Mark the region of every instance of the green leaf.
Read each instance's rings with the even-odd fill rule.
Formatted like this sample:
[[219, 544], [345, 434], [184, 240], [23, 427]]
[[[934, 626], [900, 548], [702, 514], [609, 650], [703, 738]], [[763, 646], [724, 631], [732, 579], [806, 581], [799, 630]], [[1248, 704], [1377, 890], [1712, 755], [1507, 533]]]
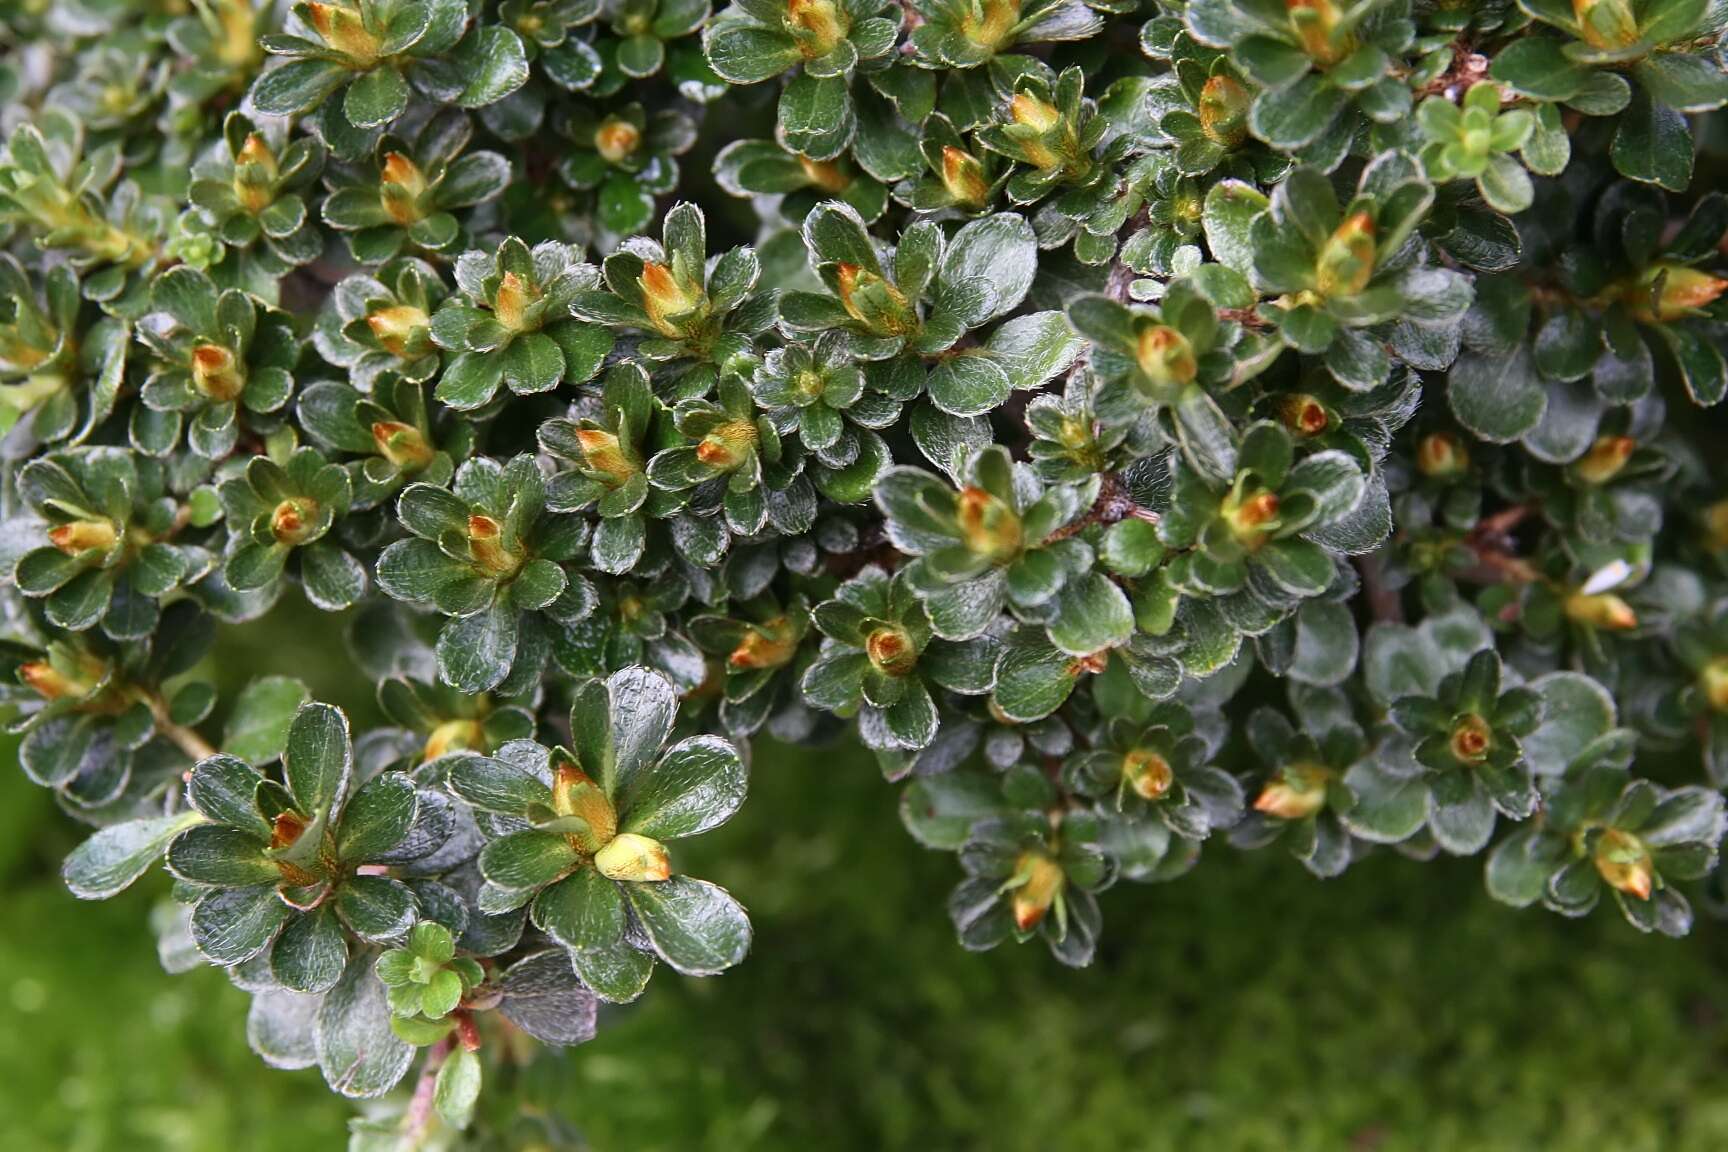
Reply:
[[440, 632], [436, 648], [441, 674], [448, 683], [464, 693], [471, 694], [493, 690], [508, 676], [515, 661], [519, 639], [520, 613], [502, 596], [494, 596], [490, 604], [478, 613], [451, 621]]
[[1447, 395], [1454, 415], [1463, 426], [1481, 438], [1494, 443], [1512, 443], [1539, 425], [1547, 405], [1547, 392], [1535, 370], [1527, 344], [1520, 344], [1508, 358], [1467, 350], [1456, 359], [1448, 379]]
[[270, 972], [284, 987], [297, 992], [313, 994], [327, 992], [340, 979], [349, 957], [346, 938], [334, 912], [327, 906], [293, 917], [277, 938], [270, 954]]
[[742, 805], [748, 785], [748, 771], [733, 744], [716, 736], [696, 736], [673, 745], [653, 766], [640, 770], [619, 793], [620, 830], [664, 841], [697, 834], [724, 823]]
[[363, 953], [352, 957], [337, 984], [327, 993], [319, 1010], [316, 1034], [317, 1060], [328, 1086], [346, 1097], [368, 1099], [384, 1095], [404, 1077], [413, 1059], [415, 1049], [396, 1036], [385, 988], [375, 975], [370, 955]]
[[198, 822], [199, 816], [194, 812], [184, 812], [173, 816], [148, 818], [112, 825], [97, 832], [80, 844], [66, 859], [61, 870], [62, 878], [74, 896], [85, 900], [105, 899], [125, 889], [158, 859], [173, 838]]
[[394, 942], [405, 936], [414, 924], [418, 910], [412, 891], [400, 882], [384, 876], [361, 874], [345, 878], [336, 889], [335, 909], [348, 929], [364, 939], [375, 942]]
[[360, 788], [344, 809], [336, 841], [338, 857], [346, 863], [365, 863], [383, 855], [400, 844], [412, 826], [418, 807], [418, 795], [412, 781], [403, 772], [388, 772], [379, 775]]
[[710, 883], [676, 875], [662, 882], [626, 884], [623, 891], [657, 955], [674, 969], [688, 975], [714, 975], [741, 961], [750, 946], [751, 926], [742, 906], [728, 892]]
[[993, 359], [979, 355], [959, 355], [941, 360], [930, 372], [927, 383], [930, 399], [942, 411], [959, 416], [983, 415], [999, 407], [1010, 395], [1013, 385], [1004, 368]]
[[1049, 639], [1059, 650], [1074, 656], [1084, 656], [1126, 643], [1134, 631], [1133, 611], [1126, 596], [1116, 584], [1102, 573], [1093, 572], [1078, 580], [1069, 580], [1058, 597], [1055, 617], [1048, 626]]
[[252, 99], [257, 111], [269, 115], [284, 116], [297, 114], [313, 108], [344, 83], [351, 74], [343, 65], [320, 59], [302, 59], [289, 62], [262, 74], [252, 88]]
[[501, 888], [518, 891], [536, 890], [562, 877], [578, 864], [580, 858], [563, 833], [527, 829], [510, 833], [487, 844], [478, 858], [481, 872], [489, 882]]
[[252, 887], [215, 889], [204, 895], [193, 909], [190, 926], [194, 943], [200, 953], [219, 966], [229, 967], [253, 958], [267, 947], [290, 914], [289, 908], [279, 898], [274, 884], [261, 884]]
[[1614, 166], [1621, 174], [1635, 180], [1660, 186], [1674, 192], [1685, 192], [1691, 178], [1694, 146], [1692, 134], [1682, 113], [1655, 101], [1646, 91], [1637, 90], [1622, 116], [1610, 150]]
[[439, 1069], [435, 1082], [433, 1100], [438, 1114], [449, 1127], [458, 1131], [464, 1130], [470, 1125], [481, 1088], [482, 1066], [478, 1054], [458, 1045]]
[[574, 951], [604, 951], [617, 948], [623, 940], [626, 926], [624, 899], [617, 883], [603, 876], [595, 868], [582, 868], [544, 890], [535, 900], [532, 913], [535, 924], [560, 944]]
[[347, 719], [341, 710], [330, 705], [315, 702], [301, 705], [291, 722], [283, 755], [285, 782], [301, 813], [309, 817], [320, 816], [339, 806], [347, 790], [352, 770], [352, 754]]
[[384, 64], [360, 74], [348, 87], [343, 103], [343, 112], [350, 124], [358, 128], [376, 127], [391, 122], [405, 110], [409, 95], [408, 83], [392, 65]]

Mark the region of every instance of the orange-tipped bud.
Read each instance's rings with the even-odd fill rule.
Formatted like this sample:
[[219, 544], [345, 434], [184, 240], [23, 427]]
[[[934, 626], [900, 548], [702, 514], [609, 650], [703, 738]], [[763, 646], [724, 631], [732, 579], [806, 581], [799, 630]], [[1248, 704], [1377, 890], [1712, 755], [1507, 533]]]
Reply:
[[1728, 281], [1697, 269], [1678, 264], [1658, 263], [1645, 270], [1623, 294], [1630, 311], [1637, 320], [1649, 324], [1665, 323], [1687, 317], [1710, 305], [1728, 289]]
[[367, 28], [359, 10], [345, 5], [326, 3], [315, 0], [308, 5], [309, 23], [329, 47], [356, 63], [369, 64], [377, 62], [382, 40]]
[[1572, 464], [1571, 468], [1574, 475], [1583, 482], [1592, 485], [1599, 485], [1609, 482], [1620, 473], [1637, 446], [1636, 440], [1629, 436], [1603, 436], [1596, 439], [1585, 455]]
[[191, 377], [194, 387], [206, 397], [217, 402], [225, 402], [237, 399], [244, 387], [245, 382], [243, 371], [230, 350], [220, 345], [204, 343], [194, 347], [191, 356]]
[[836, 266], [837, 291], [843, 307], [852, 318], [873, 333], [885, 336], [905, 335], [917, 329], [917, 317], [903, 293], [894, 284], [875, 272], [855, 264], [841, 263]]
[[1431, 479], [1451, 479], [1462, 475], [1469, 469], [1469, 456], [1465, 445], [1454, 435], [1444, 432], [1435, 432], [1424, 436], [1418, 443], [1416, 458], [1417, 469], [1420, 474]]
[[616, 165], [623, 163], [635, 154], [642, 141], [642, 133], [632, 122], [616, 117], [607, 117], [594, 133], [594, 145], [601, 157], [609, 164]]
[[897, 677], [909, 674], [916, 667], [919, 655], [907, 633], [901, 627], [883, 626], [872, 631], [866, 638], [866, 652], [871, 665], [878, 671], [886, 675]]
[[1327, 240], [1319, 253], [1316, 266], [1316, 290], [1324, 297], [1348, 297], [1356, 295], [1366, 287], [1374, 272], [1377, 250], [1373, 217], [1368, 212], [1358, 211], [1345, 219]]
[[1325, 405], [1315, 397], [1304, 393], [1282, 395], [1277, 404], [1277, 411], [1281, 421], [1291, 432], [1303, 437], [1317, 436], [1327, 430], [1331, 422], [1329, 413]]
[[409, 157], [393, 150], [386, 155], [381, 170], [379, 192], [381, 205], [392, 220], [403, 227], [407, 227], [423, 219], [425, 214], [421, 201], [427, 189], [427, 181], [423, 172]]
[[595, 865], [600, 873], [612, 880], [626, 882], [658, 882], [666, 880], [671, 874], [668, 853], [661, 843], [651, 838], [633, 833], [620, 833], [604, 845], [594, 856]]
[[525, 330], [528, 324], [528, 309], [538, 300], [538, 293], [515, 272], [505, 272], [502, 276], [493, 301], [494, 317], [500, 325], [514, 332]]
[[1141, 328], [1137, 337], [1135, 352], [1137, 362], [1155, 398], [1164, 399], [1170, 391], [1194, 380], [1198, 372], [1198, 365], [1191, 344], [1181, 332], [1166, 325], [1158, 324]]
[[306, 542], [315, 527], [318, 508], [317, 503], [306, 497], [291, 497], [280, 502], [273, 511], [271, 517], [271, 533], [279, 543], [292, 547]]
[[1245, 87], [1229, 76], [1221, 74], [1210, 77], [1204, 84], [1197, 102], [1197, 111], [1202, 131], [1207, 138], [1226, 148], [1234, 148], [1243, 142], [1247, 134], [1247, 118], [1252, 99]]
[[852, 180], [836, 161], [818, 161], [799, 153], [797, 159], [801, 170], [812, 185], [824, 191], [837, 195], [843, 192], [852, 184]]
[[755, 424], [747, 420], [735, 420], [718, 426], [704, 436], [694, 448], [698, 460], [711, 469], [721, 472], [733, 471], [745, 463], [757, 445], [759, 434]]
[[68, 555], [76, 555], [90, 550], [109, 551], [118, 540], [119, 534], [113, 522], [106, 520], [80, 520], [56, 526], [48, 532], [48, 537], [55, 548]]
[[1250, 490], [1245, 488], [1232, 493], [1221, 505], [1220, 514], [1237, 540], [1251, 550], [1259, 547], [1276, 528], [1280, 502], [1275, 492], [1263, 489]]
[[1156, 801], [1168, 793], [1174, 783], [1174, 771], [1167, 759], [1156, 751], [1136, 748], [1124, 756], [1122, 767], [1123, 782], [1139, 796], [1148, 801]]
[[1318, 812], [1326, 803], [1330, 773], [1319, 765], [1293, 764], [1282, 768], [1261, 790], [1253, 804], [1255, 810], [1273, 818], [1288, 821], [1302, 820]]
[[1588, 595], [1581, 593], [1572, 593], [1565, 598], [1563, 606], [1566, 616], [1576, 622], [1592, 628], [1610, 631], [1626, 631], [1638, 627], [1638, 619], [1635, 610], [1620, 597], [1610, 593]]
[[483, 727], [480, 721], [473, 719], [456, 719], [446, 721], [435, 727], [425, 743], [422, 754], [423, 759], [429, 761], [459, 750], [485, 751], [486, 745]]
[[790, 662], [796, 652], [797, 640], [790, 622], [783, 616], [762, 624], [749, 626], [740, 641], [727, 658], [727, 665], [734, 671], [758, 670], [780, 667]]
[[235, 169], [231, 184], [236, 198], [248, 213], [256, 215], [274, 202], [274, 185], [279, 170], [276, 158], [261, 134], [253, 133], [246, 137], [235, 157]]
[[1454, 723], [1450, 737], [1450, 748], [1453, 755], [1459, 761], [1472, 764], [1484, 762], [1493, 744], [1493, 735], [1491, 727], [1481, 716], [1471, 713], [1459, 717]]
[[574, 763], [560, 753], [553, 773], [552, 806], [556, 815], [581, 821], [582, 827], [567, 831], [571, 843], [577, 850], [586, 854], [597, 852], [615, 837], [617, 829], [616, 810], [598, 785]]
[[280, 851], [295, 845], [307, 828], [307, 821], [298, 813], [291, 810], [284, 810], [273, 819], [269, 848], [276, 851]]
[[1638, 837], [1616, 828], [1609, 828], [1597, 839], [1593, 854], [1593, 861], [1600, 876], [1610, 887], [1641, 900], [1648, 900], [1654, 890], [1655, 874], [1654, 864], [1649, 850]]
[[1291, 24], [1308, 56], [1324, 68], [1341, 61], [1353, 46], [1353, 38], [1339, 30], [1342, 13], [1334, 0], [1285, 0]]
[[583, 455], [584, 468], [592, 477], [615, 488], [631, 479], [639, 471], [626, 454], [617, 436], [602, 429], [584, 427], [577, 430], [575, 435]]
[[370, 311], [366, 317], [367, 327], [382, 347], [393, 355], [405, 359], [416, 357], [427, 351], [430, 318], [422, 309], [409, 305], [394, 305]]
[[1009, 882], [1012, 887], [1011, 909], [1016, 929], [1022, 933], [1030, 931], [1042, 921], [1061, 893], [1066, 883], [1065, 873], [1057, 862], [1041, 852], [1027, 851], [1020, 856], [1014, 876]]
[[988, 202], [989, 184], [981, 161], [969, 152], [951, 145], [943, 146], [940, 178], [947, 193], [957, 204], [973, 209], [980, 209]]
[[1728, 713], [1728, 657], [1717, 657], [1706, 664], [1699, 674], [1700, 687], [1707, 704], [1715, 711]]
[[88, 695], [94, 688], [94, 684], [88, 683], [60, 671], [46, 660], [23, 664], [18, 669], [17, 674], [20, 681], [46, 700], [78, 699]]
[[1021, 19], [1022, 7], [1020, 0], [981, 0], [975, 13], [969, 8], [964, 8], [960, 26], [963, 35], [974, 44], [993, 50], [999, 49], [1009, 43], [1015, 27]]
[[826, 56], [836, 48], [850, 30], [850, 18], [846, 10], [834, 0], [787, 0], [784, 25], [804, 58], [812, 60]]
[[997, 564], [1006, 563], [1019, 555], [1023, 546], [1023, 530], [1020, 518], [1010, 506], [983, 488], [969, 485], [959, 493], [956, 503], [956, 519], [965, 545], [972, 552]]
[[419, 429], [406, 423], [394, 421], [384, 422], [374, 422], [370, 430], [378, 453], [400, 470], [406, 472], [417, 471], [432, 461], [435, 453]]
[[1637, 20], [1631, 0], [1573, 0], [1573, 14], [1579, 25], [1580, 34], [1586, 43], [1597, 49], [1611, 52], [1630, 47], [1639, 41], [1640, 33]]
[[1702, 518], [1703, 524], [1704, 545], [1711, 551], [1721, 551], [1728, 550], [1728, 498], [1714, 502], [1705, 508]]
[[701, 292], [682, 283], [667, 265], [650, 262], [645, 264], [639, 283], [644, 295], [643, 305], [651, 322], [662, 335], [674, 338], [682, 336], [682, 328], [677, 321], [696, 310], [701, 302]]
[[521, 558], [504, 545], [502, 527], [493, 517], [475, 513], [468, 518], [467, 535], [471, 556], [477, 565], [492, 575], [500, 577], [510, 575], [520, 566]]

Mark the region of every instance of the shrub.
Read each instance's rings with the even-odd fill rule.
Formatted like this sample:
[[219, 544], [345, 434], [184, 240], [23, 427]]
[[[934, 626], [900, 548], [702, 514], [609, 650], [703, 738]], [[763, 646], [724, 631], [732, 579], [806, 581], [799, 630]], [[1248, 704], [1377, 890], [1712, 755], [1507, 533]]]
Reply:
[[[274, 1066], [315, 1066], [345, 1096], [385, 1095], [419, 1062], [419, 1091], [356, 1125], [359, 1147], [411, 1147], [475, 1124], [475, 1101], [500, 1056], [591, 1039], [599, 1006], [642, 996], [657, 965], [709, 977], [745, 958], [752, 928], [738, 897], [676, 869], [676, 842], [724, 823], [745, 800], [753, 741], [862, 741], [898, 788], [910, 835], [959, 859], [948, 911], [964, 948], [1039, 940], [1065, 965], [1092, 962], [1113, 884], [1174, 881], [1213, 843], [1283, 847], [1319, 878], [1377, 853], [1481, 855], [1493, 897], [1582, 916], [1607, 898], [1637, 929], [1684, 936], [1694, 916], [1683, 886], [1715, 872], [1728, 773], [1728, 496], [1720, 463], [1728, 200], [1723, 194], [1721, 11], [1681, 0], [1411, 6], [1407, 1], [740, 0], [718, 12], [687, 0], [307, 0], [286, 16], [243, 0], [210, 0], [174, 17], [143, 3], [16, 11], [0, 78], [9, 132], [0, 160], [0, 413], [5, 425], [6, 692], [27, 774], [94, 831], [63, 870], [76, 896], [110, 897], [163, 859], [178, 911], [162, 927], [171, 964], [214, 963], [252, 996], [251, 1043]], [[327, 613], [390, 723], [362, 732], [280, 669], [210, 670], [211, 640], [297, 594]]]

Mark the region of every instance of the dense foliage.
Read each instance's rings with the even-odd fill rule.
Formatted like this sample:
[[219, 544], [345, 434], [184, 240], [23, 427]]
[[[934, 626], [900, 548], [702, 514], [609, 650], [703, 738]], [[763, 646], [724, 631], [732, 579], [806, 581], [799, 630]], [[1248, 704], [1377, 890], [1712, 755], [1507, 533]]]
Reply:
[[[1378, 850], [1482, 856], [1493, 896], [1577, 916], [1609, 901], [1638, 929], [1683, 936], [1694, 916], [1682, 884], [1714, 880], [1728, 774], [1728, 472], [1721, 465], [1728, 216], [1717, 110], [1728, 98], [1717, 42], [1728, 10], [1695, 0], [1480, 3], [1053, 0], [743, 0], [717, 13], [689, 0], [307, 0], [286, 14], [242, 0], [25, 7], [6, 16], [0, 185], [0, 417], [5, 421], [5, 674], [25, 772], [95, 831], [64, 868], [79, 897], [109, 897], [164, 858], [182, 911], [163, 926], [169, 964], [215, 963], [254, 998], [249, 1038], [274, 1065], [313, 1066], [350, 1097], [387, 1094], [427, 1050], [413, 1097], [357, 1126], [360, 1148], [413, 1148], [471, 1126], [489, 1059], [592, 1038], [598, 1004], [641, 996], [657, 964], [706, 977], [744, 959], [752, 929], [737, 897], [677, 869], [669, 844], [720, 825], [745, 801], [752, 740], [860, 741], [874, 752], [916, 840], [959, 857], [949, 913], [965, 948], [1039, 939], [1064, 964], [1092, 960], [1112, 884], [1172, 881], [1197, 863], [1203, 842], [1283, 847], [1320, 878]], [[365, 731], [272, 669], [220, 700], [204, 660], [216, 630], [256, 620], [287, 594], [332, 613], [329, 644], [372, 678], [391, 726]]]

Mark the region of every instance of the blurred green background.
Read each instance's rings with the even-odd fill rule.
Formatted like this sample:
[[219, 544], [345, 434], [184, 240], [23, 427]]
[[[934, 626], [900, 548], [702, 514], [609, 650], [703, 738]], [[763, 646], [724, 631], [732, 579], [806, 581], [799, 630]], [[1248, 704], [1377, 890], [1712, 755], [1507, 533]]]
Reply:
[[[1036, 945], [968, 956], [954, 944], [942, 903], [958, 872], [953, 858], [919, 849], [899, 827], [895, 793], [861, 752], [761, 748], [745, 812], [680, 855], [678, 865], [727, 885], [750, 906], [758, 935], [751, 959], [723, 978], [693, 981], [662, 969], [643, 1002], [605, 1015], [598, 1039], [543, 1070], [537, 1083], [599, 1152], [701, 1149], [958, 1149], [1162, 1152], [1717, 1152], [1728, 1147], [1728, 992], [1720, 976], [1728, 932], [1708, 920], [1684, 943], [1640, 937], [1607, 908], [1583, 923], [1495, 906], [1482, 891], [1479, 861], [1411, 862], [1385, 852], [1322, 884], [1276, 850], [1245, 856], [1220, 845], [1189, 878], [1165, 887], [1119, 886], [1104, 897], [1106, 932], [1098, 963], [1081, 973], [1061, 969]], [[158, 967], [147, 920], [166, 886], [148, 882], [106, 904], [81, 905], [62, 890], [55, 871], [79, 833], [19, 772], [8, 744], [0, 752], [0, 1142], [5, 1152], [165, 1149], [228, 1152], [341, 1149], [351, 1106], [327, 1094], [316, 1072], [271, 1072], [245, 1048], [245, 997], [211, 969], [171, 978]], [[296, 672], [363, 721], [375, 715], [368, 699], [320, 650], [320, 633], [277, 624], [225, 638], [219, 666]]]

